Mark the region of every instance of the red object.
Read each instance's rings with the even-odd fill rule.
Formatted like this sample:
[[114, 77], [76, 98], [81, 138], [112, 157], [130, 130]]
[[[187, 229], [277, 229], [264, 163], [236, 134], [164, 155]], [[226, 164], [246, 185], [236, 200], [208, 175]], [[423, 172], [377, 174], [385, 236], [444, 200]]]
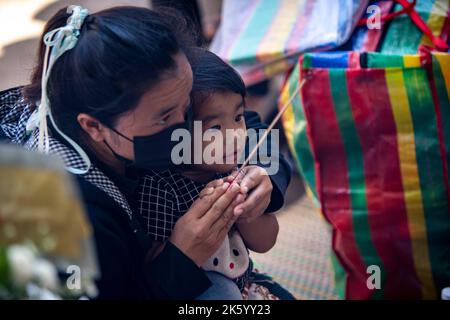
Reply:
[[[416, 0], [410, 2], [407, 0], [393, 0], [405, 8], [399, 11], [388, 14], [381, 17], [381, 21], [385, 21], [390, 20], [397, 16], [404, 14], [408, 14], [414, 23], [424, 34], [428, 36], [436, 48], [441, 51], [445, 51], [449, 50], [449, 47], [444, 40], [434, 35], [431, 30], [428, 26], [423, 20], [414, 8], [416, 4]], [[362, 26], [366, 25], [368, 18], [364, 18], [359, 21], [358, 26]]]
[[[401, 3], [404, 1], [398, 0], [392, 0], [401, 4], [404, 8], [402, 10], [388, 14], [382, 16], [380, 20], [383, 22], [386, 21], [390, 20], [398, 16], [402, 15], [406, 13], [408, 14], [412, 11], [414, 10], [414, 6], [416, 5], [416, 0], [414, 0], [410, 3], [409, 1], [405, 0], [406, 3]], [[367, 24], [368, 18], [363, 18], [358, 22], [357, 26], [363, 26]]]
[[[332, 240], [332, 245], [337, 257], [344, 266], [350, 265], [352, 270], [357, 270], [357, 272], [347, 272], [348, 282], [346, 297], [350, 291], [353, 299], [367, 299], [371, 293], [366, 283], [366, 279], [362, 279], [358, 274], [366, 274], [366, 268], [359, 251], [353, 231], [353, 224], [350, 199], [346, 194], [337, 194], [334, 190], [344, 189], [348, 190], [348, 171], [346, 153], [334, 110], [334, 104], [330, 86], [325, 86], [319, 90], [311, 88], [315, 81], [307, 81], [303, 88], [303, 92], [308, 92], [308, 99], [302, 97], [306, 115], [309, 121], [314, 119], [316, 126], [307, 128], [309, 136], [317, 137], [313, 147], [316, 153], [320, 153], [324, 158], [320, 159], [330, 165], [316, 168], [316, 178], [321, 200], [326, 206], [325, 210], [332, 212], [330, 216], [324, 217], [334, 226]], [[328, 70], [322, 70], [315, 70], [315, 80], [324, 83], [330, 83]], [[346, 248], [346, 256], [341, 256], [336, 248]], [[337, 216], [333, 208], [342, 208]], [[310, 108], [318, 112], [313, 114], [309, 113]], [[320, 104], [320, 108], [313, 107]], [[323, 122], [319, 119], [328, 119]], [[337, 234], [336, 230], [342, 231]]]

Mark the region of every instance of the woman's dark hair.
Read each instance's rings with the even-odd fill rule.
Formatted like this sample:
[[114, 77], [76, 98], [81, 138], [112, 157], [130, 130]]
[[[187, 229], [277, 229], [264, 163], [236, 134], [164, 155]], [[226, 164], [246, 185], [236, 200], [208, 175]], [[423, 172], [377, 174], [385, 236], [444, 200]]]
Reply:
[[194, 104], [202, 104], [212, 93], [219, 92], [233, 92], [239, 94], [244, 99], [246, 95], [246, 88], [244, 83], [237, 71], [215, 54], [203, 48], [190, 48], [187, 53], [188, 58], [191, 65], [194, 79], [193, 84], [192, 95]]
[[[62, 55], [52, 68], [47, 87], [52, 113], [62, 131], [77, 141], [83, 140], [83, 132], [76, 119], [79, 113], [89, 114], [108, 126], [113, 126], [120, 115], [130, 111], [137, 105], [143, 93], [151, 88], [167, 73], [177, 67], [173, 56], [181, 51], [184, 43], [171, 27], [172, 19], [167, 19], [162, 15], [148, 9], [135, 7], [116, 7], [89, 15], [83, 23], [76, 46]], [[38, 63], [32, 75], [31, 84], [23, 88], [23, 96], [33, 106], [41, 97], [41, 79], [43, 68], [45, 45], [41, 43], [38, 55]], [[58, 11], [46, 24], [44, 33], [65, 25], [70, 15], [65, 8]]]

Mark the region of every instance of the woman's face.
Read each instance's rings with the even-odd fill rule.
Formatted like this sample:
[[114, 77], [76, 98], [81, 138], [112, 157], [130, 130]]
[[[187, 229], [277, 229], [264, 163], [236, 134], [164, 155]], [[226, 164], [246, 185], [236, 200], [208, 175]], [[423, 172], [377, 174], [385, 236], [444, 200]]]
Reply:
[[[166, 128], [185, 121], [185, 114], [190, 104], [190, 94], [192, 87], [193, 79], [191, 67], [185, 55], [181, 53], [174, 56], [176, 64], [175, 70], [167, 73], [158, 84], [154, 86], [142, 96], [139, 103], [135, 109], [121, 117], [116, 124], [115, 129], [131, 139], [136, 136], [148, 136], [158, 133]], [[109, 136], [105, 139], [114, 150], [122, 156], [128, 159], [134, 160], [134, 149], [133, 143], [120, 136], [111, 130]], [[150, 153], [155, 150], [149, 150]]]

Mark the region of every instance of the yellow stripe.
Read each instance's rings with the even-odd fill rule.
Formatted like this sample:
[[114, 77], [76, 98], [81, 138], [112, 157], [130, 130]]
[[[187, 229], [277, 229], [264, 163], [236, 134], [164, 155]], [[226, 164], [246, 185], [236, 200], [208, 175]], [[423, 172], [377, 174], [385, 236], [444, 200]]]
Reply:
[[281, 8], [279, 9], [275, 18], [272, 22], [270, 29], [262, 42], [259, 46], [257, 52], [257, 58], [261, 61], [266, 61], [281, 57], [284, 55], [285, 44], [289, 37], [296, 22], [299, 11], [299, 5], [306, 0], [291, 0], [289, 1], [282, 1]]
[[433, 56], [437, 59], [442, 71], [447, 91], [448, 97], [450, 97], [450, 71], [449, 73], [450, 67], [450, 54], [446, 53], [433, 53]]
[[422, 290], [423, 298], [428, 299], [436, 298], [436, 293], [432, 276], [427, 239], [426, 226], [416, 157], [414, 132], [407, 94], [403, 77], [403, 72], [401, 69], [393, 68], [391, 69], [386, 69], [386, 79], [397, 131], [398, 149], [402, 179], [408, 219], [408, 226], [410, 231], [415, 269], [423, 287]]
[[[291, 104], [282, 116], [282, 121], [284, 129], [285, 134], [290, 148], [293, 152], [294, 149], [293, 142], [293, 131], [295, 123], [294, 122], [294, 118], [293, 105]], [[283, 105], [288, 101], [290, 97], [290, 86], [289, 81], [287, 81], [282, 91], [281, 96], [280, 102], [282, 106]]]
[[404, 55], [403, 58], [403, 63], [405, 68], [414, 68], [421, 67], [420, 55]]
[[290, 68], [290, 64], [286, 61], [288, 60], [278, 60], [278, 61], [270, 63], [267, 64], [264, 68], [264, 74], [268, 77], [273, 77], [273, 76], [286, 71]]
[[[439, 37], [444, 25], [447, 15], [448, 9], [450, 4], [450, 0], [436, 0], [431, 10], [427, 24], [432, 31], [433, 35]], [[421, 43], [429, 46], [433, 46], [431, 40], [426, 35], [422, 35]]]

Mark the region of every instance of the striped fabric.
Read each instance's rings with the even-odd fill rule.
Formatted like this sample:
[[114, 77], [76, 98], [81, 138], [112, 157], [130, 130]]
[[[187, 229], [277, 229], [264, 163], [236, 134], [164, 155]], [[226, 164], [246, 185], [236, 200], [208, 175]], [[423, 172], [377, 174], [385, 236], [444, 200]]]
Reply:
[[[302, 91], [302, 98], [295, 100], [283, 119], [289, 142], [298, 166], [314, 197], [320, 204], [323, 214], [333, 229], [334, 262], [337, 292], [348, 299], [407, 298], [437, 299], [441, 289], [450, 285], [450, 182], [449, 178], [450, 152], [450, 53], [431, 53], [420, 55], [389, 55], [378, 53], [338, 53], [305, 54], [291, 75], [282, 92], [281, 103], [286, 102], [301, 79], [307, 79]], [[369, 289], [367, 267], [377, 265], [381, 272], [381, 290]]]
[[[366, 25], [358, 26], [354, 31], [350, 39], [340, 50], [350, 50], [362, 52], [368, 52], [377, 51], [381, 39], [384, 32], [388, 24], [386, 23], [381, 23], [380, 29], [375, 28], [373, 29], [368, 29]], [[380, 9], [380, 13], [381, 17], [386, 16], [392, 11], [394, 5], [394, 1], [390, 0], [383, 0], [379, 1], [372, 1], [369, 5], [377, 5]], [[372, 11], [367, 12], [367, 9], [363, 18], [369, 18], [374, 15]]]
[[[407, 15], [403, 15], [396, 18], [391, 22], [380, 50], [384, 54], [415, 54], [420, 45], [431, 45], [431, 41], [418, 29]], [[435, 36], [439, 37], [445, 41], [449, 41], [450, 29], [450, 0], [417, 0], [415, 9], [431, 30]], [[394, 10], [400, 10], [401, 6], [399, 4], [395, 6]]]
[[221, 25], [211, 45], [210, 49], [222, 58], [238, 68], [247, 85], [285, 71], [295, 64], [299, 54], [308, 50], [323, 50], [337, 47], [346, 41], [350, 36], [356, 21], [360, 18], [369, 1], [365, 0], [252, 0], [243, 1], [239, 0], [224, 0]]

